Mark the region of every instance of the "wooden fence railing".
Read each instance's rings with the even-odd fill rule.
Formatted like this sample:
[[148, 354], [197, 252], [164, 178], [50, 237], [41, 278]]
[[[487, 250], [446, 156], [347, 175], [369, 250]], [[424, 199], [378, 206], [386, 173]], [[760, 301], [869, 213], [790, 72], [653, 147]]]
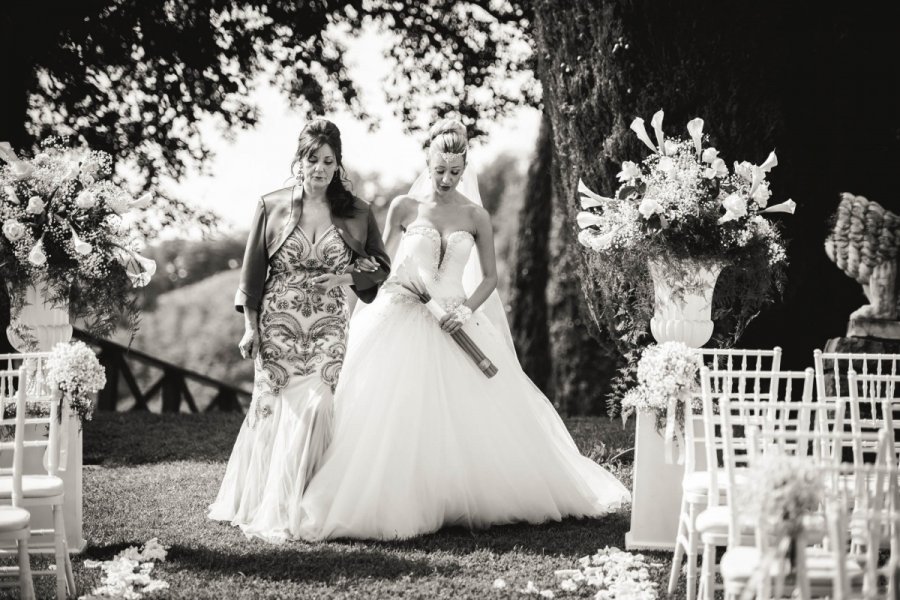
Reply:
[[[161, 393], [162, 412], [180, 412], [184, 401], [191, 412], [196, 413], [200, 411], [187, 384], [188, 379], [216, 390], [216, 394], [204, 410], [242, 411], [241, 396], [248, 399], [252, 396], [249, 391], [167, 362], [147, 354], [111, 341], [96, 337], [76, 328], [73, 337], [100, 348], [99, 359], [106, 371], [107, 384], [99, 395], [97, 409], [115, 411], [119, 401], [119, 388], [120, 378], [124, 381], [135, 401], [133, 410], [149, 410], [149, 402], [155, 394]], [[128, 361], [134, 361], [161, 371], [161, 376], [145, 390], [141, 390]]]

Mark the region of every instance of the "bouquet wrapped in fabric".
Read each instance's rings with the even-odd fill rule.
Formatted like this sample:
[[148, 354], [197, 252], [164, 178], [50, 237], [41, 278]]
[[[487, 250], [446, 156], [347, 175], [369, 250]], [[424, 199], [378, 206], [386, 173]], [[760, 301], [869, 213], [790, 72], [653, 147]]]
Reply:
[[[403, 287], [418, 298], [439, 322], [447, 313], [432, 297], [423, 278], [419, 274], [417, 270], [406, 268], [406, 265], [401, 265], [397, 272]], [[478, 368], [489, 378], [497, 374], [498, 370], [491, 360], [487, 357], [462, 328], [450, 334], [456, 343], [475, 363]]]

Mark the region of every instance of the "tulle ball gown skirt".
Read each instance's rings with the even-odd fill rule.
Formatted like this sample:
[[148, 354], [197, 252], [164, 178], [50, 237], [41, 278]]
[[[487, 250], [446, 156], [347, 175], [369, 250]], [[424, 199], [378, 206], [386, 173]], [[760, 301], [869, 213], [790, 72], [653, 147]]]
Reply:
[[629, 500], [628, 490], [611, 474], [581, 454], [551, 403], [523, 372], [514, 353], [488, 321], [476, 313], [465, 329], [500, 371], [489, 380], [440, 328], [421, 303], [401, 295], [384, 293], [351, 322], [348, 350], [335, 398], [335, 433], [322, 464], [303, 496], [300, 535], [313, 540], [326, 538], [403, 539], [455, 525], [476, 528], [521, 521], [539, 523], [571, 516], [594, 517], [605, 515]]

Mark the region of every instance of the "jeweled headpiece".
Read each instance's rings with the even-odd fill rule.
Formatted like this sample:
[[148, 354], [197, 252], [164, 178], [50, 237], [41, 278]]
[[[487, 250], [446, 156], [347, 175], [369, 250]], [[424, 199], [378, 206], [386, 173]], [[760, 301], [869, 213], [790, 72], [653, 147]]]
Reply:
[[441, 152], [438, 152], [438, 154], [444, 161], [449, 163], [455, 159], [465, 159], [465, 154], [463, 153]]

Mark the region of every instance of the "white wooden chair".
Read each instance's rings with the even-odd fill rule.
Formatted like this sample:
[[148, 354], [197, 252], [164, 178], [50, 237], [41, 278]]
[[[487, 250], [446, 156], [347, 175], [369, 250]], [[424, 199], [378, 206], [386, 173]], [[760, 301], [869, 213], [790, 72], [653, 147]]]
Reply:
[[[878, 422], [877, 415], [881, 398], [886, 396], [886, 387], [890, 381], [900, 381], [900, 354], [866, 353], [826, 353], [816, 349], [814, 356], [816, 375], [816, 398], [823, 402], [832, 402], [838, 399], [844, 400], [847, 413], [845, 421], [854, 431], [878, 431], [884, 424]], [[872, 451], [872, 446], [853, 446], [852, 452], [868, 454]], [[854, 385], [849, 384], [851, 372], [858, 376], [858, 383]], [[854, 461], [859, 462], [863, 460], [861, 456], [855, 456]]]
[[[896, 458], [897, 452], [894, 433], [900, 421], [894, 421], [895, 411], [900, 410], [900, 374], [861, 374], [851, 369], [847, 374], [850, 402], [849, 412], [853, 432], [876, 431], [884, 430], [888, 432], [887, 443]], [[871, 445], [860, 442], [852, 448], [857, 461], [863, 460], [866, 453], [871, 453], [873, 449]], [[862, 415], [862, 408], [866, 409], [866, 415]]]
[[[825, 486], [825, 511], [807, 517], [794, 542], [794, 569], [790, 568], [786, 553], [789, 539], [766, 531], [761, 522], [764, 516], [757, 520], [753, 546], [730, 546], [722, 560], [722, 571], [727, 598], [787, 598], [796, 593], [801, 599], [842, 597], [837, 592], [845, 587], [858, 591], [875, 590], [881, 571], [895, 573], [898, 544], [891, 544], [891, 565], [879, 567], [879, 545], [883, 539], [896, 536], [888, 514], [897, 504], [897, 470], [883, 432], [876, 434], [868, 432], [861, 435], [878, 448], [875, 462], [866, 464], [840, 464], [841, 453], [802, 454], [806, 448], [842, 448], [858, 435], [847, 431], [783, 430], [762, 427], [749, 429], [749, 461], [771, 454], [800, 456], [821, 473]], [[730, 505], [732, 528], [747, 526], [746, 512], [738, 505]], [[850, 508], [853, 519], [843, 516], [841, 536], [834, 529], [834, 511]], [[848, 547], [848, 537], [862, 540]], [[877, 532], [869, 531], [874, 523], [881, 529]]]
[[[709, 471], [709, 507], [700, 513], [697, 519], [697, 527], [703, 547], [701, 575], [701, 586], [706, 598], [712, 598], [716, 587], [716, 551], [718, 547], [732, 547], [752, 543], [754, 532], [752, 525], [736, 522], [735, 517], [737, 488], [746, 481], [746, 471], [750, 454], [746, 432], [754, 427], [769, 430], [812, 430], [817, 419], [816, 411], [826, 407], [812, 401], [814, 374], [812, 368], [802, 372], [792, 371], [780, 371], [769, 373], [753, 373], [712, 371], [704, 367], [701, 371], [707, 463], [718, 467]], [[715, 394], [712, 388], [719, 380], [725, 383], [721, 392]], [[811, 443], [799, 450], [810, 453], [816, 451]], [[751, 385], [745, 380], [753, 377]]]
[[[685, 451], [684, 475], [682, 481], [682, 494], [672, 567], [670, 573], [668, 593], [674, 594], [682, 569], [682, 564], [686, 562], [686, 600], [695, 600], [698, 571], [697, 559], [700, 553], [700, 535], [696, 526], [697, 516], [709, 506], [709, 473], [706, 467], [706, 434], [703, 424], [705, 416], [702, 410], [695, 412], [686, 406], [684, 427]], [[701, 366], [728, 373], [741, 372], [745, 374], [744, 379], [734, 379], [738, 384], [754, 388], [760, 386], [757, 377], [780, 370], [782, 349], [778, 347], [771, 350], [747, 349], [699, 349], [695, 352]], [[711, 386], [714, 394], [722, 393], [722, 381], [715, 381]], [[701, 391], [698, 387], [690, 397], [701, 406]], [[720, 479], [724, 481], [724, 475], [720, 472]]]
[[[26, 405], [25, 393], [16, 393], [12, 385], [14, 377], [20, 381], [27, 380], [27, 373], [8, 370], [0, 370], [0, 431], [14, 427], [13, 441], [0, 441], [0, 451], [13, 452], [10, 480], [11, 486], [11, 505], [0, 505], [0, 555], [16, 554], [18, 566], [1, 568], [0, 572], [4, 577], [4, 581], [0, 582], [1, 587], [18, 586], [20, 598], [31, 600], [35, 598], [28, 547], [30, 535], [30, 513], [22, 505], [23, 494], [22, 487], [23, 458], [25, 441]], [[7, 409], [15, 407], [15, 418], [6, 418]], [[6, 583], [5, 577], [17, 576], [17, 583]], [[10, 542], [16, 549], [5, 549]]]
[[[24, 452], [37, 452], [41, 458], [38, 472], [27, 472], [22, 474], [22, 505], [34, 515], [39, 511], [49, 511], [51, 516], [51, 526], [43, 529], [32, 528], [28, 549], [31, 554], [54, 554], [54, 565], [47, 569], [31, 571], [34, 576], [53, 576], [56, 580], [56, 593], [58, 600], [77, 595], [66, 539], [65, 525], [63, 513], [64, 483], [59, 474], [61, 419], [66, 417], [66, 404], [61, 402], [59, 390], [51, 390], [46, 380], [46, 359], [49, 353], [24, 353], [9, 355], [0, 355], [0, 364], [10, 364], [21, 361], [20, 371], [26, 373], [26, 378], [17, 382], [19, 392], [23, 393], [33, 414], [25, 417], [25, 426], [46, 427], [48, 437], [23, 441]], [[0, 504], [9, 503], [12, 496], [12, 469], [0, 468]]]

